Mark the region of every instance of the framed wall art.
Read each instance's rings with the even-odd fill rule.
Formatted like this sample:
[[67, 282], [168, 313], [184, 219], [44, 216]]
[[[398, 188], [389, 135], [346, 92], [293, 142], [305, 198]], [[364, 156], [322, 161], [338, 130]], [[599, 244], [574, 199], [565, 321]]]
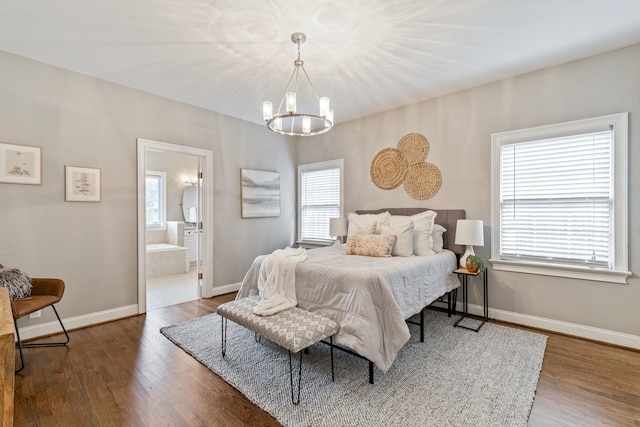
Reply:
[[0, 143], [0, 183], [28, 184], [35, 185], [41, 185], [42, 166], [41, 147], [26, 146], [7, 143]]
[[94, 202], [101, 202], [101, 169], [88, 167], [80, 167], [65, 165], [65, 201]]
[[245, 169], [241, 169], [241, 218], [280, 217], [280, 172]]

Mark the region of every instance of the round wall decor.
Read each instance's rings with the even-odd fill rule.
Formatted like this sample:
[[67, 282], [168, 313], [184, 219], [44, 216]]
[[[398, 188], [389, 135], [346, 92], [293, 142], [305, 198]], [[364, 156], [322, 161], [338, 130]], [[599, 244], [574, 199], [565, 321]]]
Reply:
[[424, 161], [428, 155], [429, 149], [429, 143], [426, 137], [418, 133], [409, 133], [400, 139], [397, 145], [398, 149], [403, 152], [409, 162], [409, 166]]
[[370, 166], [370, 174], [373, 181], [376, 186], [382, 189], [393, 189], [397, 187], [403, 182], [409, 163], [404, 153], [396, 148], [386, 148], [377, 153], [373, 159]]
[[406, 192], [413, 198], [422, 200], [427, 199], [435, 195], [440, 188], [442, 180], [441, 174], [438, 168], [434, 164], [426, 162], [419, 162], [409, 167], [407, 170], [404, 181], [404, 187]]

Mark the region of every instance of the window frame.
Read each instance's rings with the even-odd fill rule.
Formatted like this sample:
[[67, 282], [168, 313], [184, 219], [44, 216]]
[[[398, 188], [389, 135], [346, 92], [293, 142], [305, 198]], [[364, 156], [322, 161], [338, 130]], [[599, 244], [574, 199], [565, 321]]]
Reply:
[[322, 245], [329, 245], [335, 243], [335, 239], [331, 239], [331, 235], [327, 240], [303, 240], [299, 237], [302, 235], [302, 187], [302, 173], [307, 172], [326, 169], [333, 169], [338, 168], [340, 171], [340, 197], [339, 216], [344, 217], [344, 159], [335, 159], [332, 160], [298, 165], [297, 184], [297, 243], [301, 244]]
[[[631, 275], [628, 269], [628, 112], [599, 117], [492, 134], [492, 175], [491, 212], [492, 234], [491, 261], [494, 270], [516, 272], [597, 281], [623, 284], [627, 284], [627, 277]], [[599, 268], [571, 265], [508, 259], [501, 259], [501, 232], [500, 228], [501, 208], [500, 190], [501, 186], [501, 149], [503, 145], [575, 135], [593, 132], [613, 124], [612, 158], [613, 214], [613, 268]]]
[[[145, 221], [147, 230], [166, 230], [167, 226], [166, 224], [167, 212], [167, 185], [166, 172], [161, 171], [145, 170]], [[149, 177], [159, 177], [161, 187], [160, 192], [161, 201], [160, 199], [160, 224], [151, 224], [147, 223], [146, 208], [146, 179]]]

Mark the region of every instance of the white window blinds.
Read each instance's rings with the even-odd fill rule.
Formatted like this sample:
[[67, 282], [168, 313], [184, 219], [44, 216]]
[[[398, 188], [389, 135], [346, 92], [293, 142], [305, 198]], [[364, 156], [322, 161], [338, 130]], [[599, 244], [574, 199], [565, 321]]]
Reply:
[[299, 240], [308, 242], [317, 241], [325, 241], [330, 242], [334, 241], [329, 234], [329, 228], [330, 218], [341, 217], [341, 166], [334, 166], [316, 169], [311, 165], [301, 165], [299, 171]]
[[613, 128], [602, 131], [541, 140], [509, 143], [501, 146], [500, 209], [500, 237], [501, 259], [514, 259], [608, 268], [612, 268], [614, 263], [613, 238], [613, 220], [614, 216], [612, 154]]

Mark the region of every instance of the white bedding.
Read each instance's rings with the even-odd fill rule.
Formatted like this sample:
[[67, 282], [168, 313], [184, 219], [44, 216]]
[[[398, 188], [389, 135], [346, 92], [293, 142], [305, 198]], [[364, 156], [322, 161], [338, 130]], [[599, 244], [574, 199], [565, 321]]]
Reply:
[[[454, 253], [446, 250], [434, 255], [405, 257], [373, 257], [346, 255], [343, 245], [307, 250], [308, 260], [296, 265], [296, 291], [298, 307], [327, 317], [340, 323], [340, 332], [333, 338], [336, 342], [350, 348], [371, 361], [384, 372], [389, 369], [400, 349], [409, 339], [409, 331], [405, 320], [460, 284], [453, 272], [456, 267], [456, 258]], [[237, 299], [258, 294], [258, 281], [260, 266], [267, 255], [256, 257], [237, 294]]]

